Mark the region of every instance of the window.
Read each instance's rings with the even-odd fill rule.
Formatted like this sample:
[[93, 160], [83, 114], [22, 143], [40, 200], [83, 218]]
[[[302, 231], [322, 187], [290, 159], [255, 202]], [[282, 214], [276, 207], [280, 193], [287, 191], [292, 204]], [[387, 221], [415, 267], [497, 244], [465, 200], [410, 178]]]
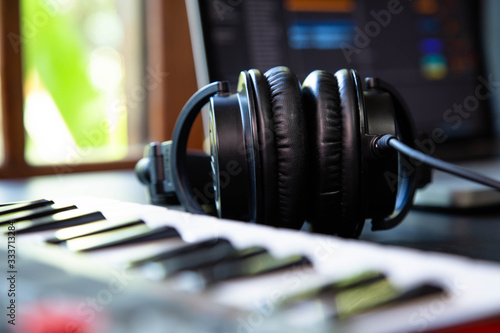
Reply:
[[22, 42], [24, 109], [24, 125], [26, 132], [25, 160], [32, 165], [90, 163], [122, 160], [133, 154], [133, 148], [144, 142], [143, 118], [132, 115], [143, 115], [146, 96], [145, 91], [139, 91], [140, 96], [132, 96], [131, 88], [139, 85], [143, 67], [142, 4], [136, 0], [99, 0], [77, 1], [21, 0], [21, 41], [12, 35], [10, 39], [15, 49]]
[[[0, 78], [2, 134], [0, 151], [4, 157], [0, 169], [0, 177], [12, 177], [121, 168], [131, 168], [141, 156], [145, 142], [170, 139], [178, 112], [197, 87], [196, 83], [184, 0], [167, 1], [157, 0], [92, 0], [86, 1], [64, 0], [0, 0], [0, 28], [2, 37], [0, 45], [0, 60], [2, 71]], [[201, 147], [203, 134], [200, 121], [194, 131], [199, 134], [190, 140], [190, 147]]]

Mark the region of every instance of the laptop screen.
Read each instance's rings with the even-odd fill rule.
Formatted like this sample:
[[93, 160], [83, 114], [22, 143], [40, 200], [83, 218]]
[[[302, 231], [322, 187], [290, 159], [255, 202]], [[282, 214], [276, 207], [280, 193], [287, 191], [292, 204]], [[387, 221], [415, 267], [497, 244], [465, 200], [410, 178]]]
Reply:
[[[403, 96], [410, 107], [418, 132], [431, 134], [435, 130], [444, 131], [448, 142], [488, 138], [493, 135], [493, 127], [488, 102], [490, 91], [487, 75], [483, 74], [483, 65], [479, 21], [481, 1], [429, 0], [404, 1], [400, 0], [251, 0], [188, 0], [190, 15], [190, 23], [197, 19], [201, 31], [203, 50], [195, 46], [195, 53], [202, 56], [202, 66], [198, 62], [197, 72], [205, 71], [204, 81], [229, 80], [234, 89], [239, 72], [245, 69], [256, 68], [264, 71], [274, 66], [282, 65], [290, 67], [302, 81], [312, 70], [321, 69], [333, 72], [342, 68], [355, 68], [361, 77], [372, 76], [380, 77], [395, 86]], [[194, 7], [197, 14], [192, 13]]]

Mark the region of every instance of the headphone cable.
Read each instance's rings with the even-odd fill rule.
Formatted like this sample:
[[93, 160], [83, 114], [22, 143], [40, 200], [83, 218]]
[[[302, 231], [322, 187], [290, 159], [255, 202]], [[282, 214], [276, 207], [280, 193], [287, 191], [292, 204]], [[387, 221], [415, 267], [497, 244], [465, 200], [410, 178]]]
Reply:
[[476, 182], [500, 191], [500, 182], [480, 174], [441, 160], [425, 154], [417, 150], [412, 148], [398, 140], [394, 135], [387, 134], [377, 138], [374, 146], [377, 151], [383, 155], [390, 149], [394, 149], [410, 158], [428, 165], [434, 168], [474, 182]]

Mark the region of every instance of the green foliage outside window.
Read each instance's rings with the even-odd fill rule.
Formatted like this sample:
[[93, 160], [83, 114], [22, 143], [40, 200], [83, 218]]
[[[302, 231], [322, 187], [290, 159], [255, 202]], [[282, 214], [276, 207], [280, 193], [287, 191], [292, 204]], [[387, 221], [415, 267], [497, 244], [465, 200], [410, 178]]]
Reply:
[[23, 55], [25, 107], [25, 124], [27, 132], [27, 158], [30, 163], [37, 164], [64, 163], [77, 163], [99, 160], [115, 160], [123, 158], [127, 152], [127, 112], [124, 101], [124, 74], [123, 61], [120, 46], [123, 40], [123, 31], [117, 11], [117, 1], [21, 0], [21, 44]]

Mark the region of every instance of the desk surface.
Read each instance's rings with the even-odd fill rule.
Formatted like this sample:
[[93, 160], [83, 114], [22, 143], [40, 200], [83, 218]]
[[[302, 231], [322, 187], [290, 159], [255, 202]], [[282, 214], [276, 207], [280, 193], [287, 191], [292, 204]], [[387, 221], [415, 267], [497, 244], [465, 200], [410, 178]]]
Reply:
[[[368, 220], [362, 235], [361, 239], [378, 243], [395, 245], [420, 249], [450, 253], [489, 260], [500, 261], [500, 208], [494, 210], [473, 214], [419, 211], [415, 210], [411, 212], [403, 223], [392, 230], [372, 232]], [[106, 172], [48, 176], [17, 180], [0, 180], [0, 202], [18, 201], [45, 198], [68, 198], [82, 195], [107, 198], [139, 203], [148, 203], [145, 189], [137, 180], [132, 171], [115, 171]]]

